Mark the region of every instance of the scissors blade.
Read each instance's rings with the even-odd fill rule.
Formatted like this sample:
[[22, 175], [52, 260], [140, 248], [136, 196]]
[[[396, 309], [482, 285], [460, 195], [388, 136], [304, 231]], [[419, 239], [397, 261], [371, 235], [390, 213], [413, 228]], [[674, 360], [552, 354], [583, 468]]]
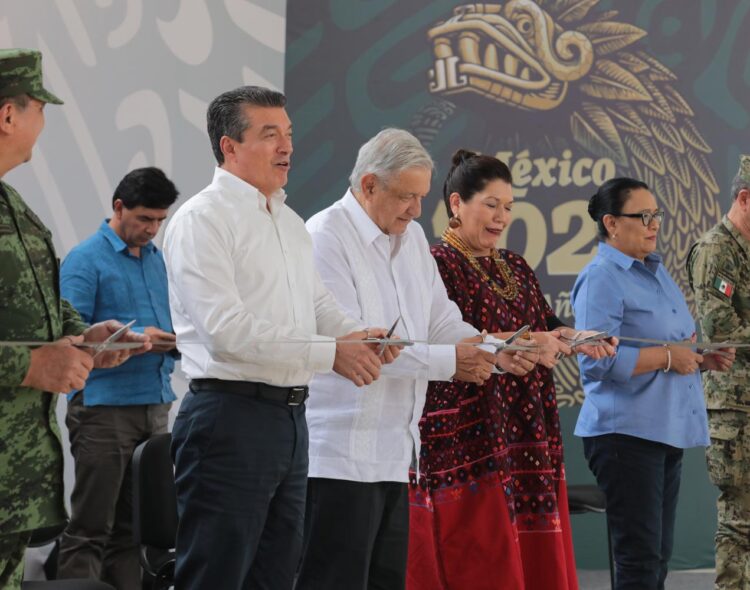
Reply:
[[589, 336], [575, 340], [568, 345], [573, 348], [586, 344], [600, 341], [605, 340], [609, 338], [608, 332], [601, 331], [603, 332], [598, 332]]
[[[512, 343], [525, 334], [530, 330], [530, 325], [526, 325], [506, 339], [505, 340], [494, 337], [492, 334], [486, 334], [482, 342], [477, 342], [473, 345], [481, 347], [487, 345], [495, 347], [495, 353], [506, 350], [528, 350], [528, 347], [520, 347]], [[529, 345], [534, 341], [528, 340]]]
[[505, 340], [506, 346], [511, 344], [517, 339], [525, 335], [530, 329], [530, 325], [525, 325]]
[[111, 345], [121, 337], [135, 324], [136, 320], [134, 319], [129, 322], [118, 329], [100, 344], [95, 347], [93, 358], [95, 359], [100, 354], [106, 350], [110, 349]]
[[395, 331], [398, 324], [401, 320], [401, 315], [399, 315], [391, 327], [386, 334], [384, 341], [379, 345], [377, 353], [380, 357], [384, 353], [387, 343]]

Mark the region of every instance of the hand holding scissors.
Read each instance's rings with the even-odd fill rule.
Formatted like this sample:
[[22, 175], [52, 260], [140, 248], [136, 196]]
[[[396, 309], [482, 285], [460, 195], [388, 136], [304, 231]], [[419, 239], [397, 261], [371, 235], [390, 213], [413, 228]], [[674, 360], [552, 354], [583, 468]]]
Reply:
[[385, 351], [387, 345], [387, 341], [393, 336], [395, 329], [401, 320], [401, 315], [399, 315], [395, 321], [386, 334], [383, 342], [378, 346], [377, 354], [382, 357]]

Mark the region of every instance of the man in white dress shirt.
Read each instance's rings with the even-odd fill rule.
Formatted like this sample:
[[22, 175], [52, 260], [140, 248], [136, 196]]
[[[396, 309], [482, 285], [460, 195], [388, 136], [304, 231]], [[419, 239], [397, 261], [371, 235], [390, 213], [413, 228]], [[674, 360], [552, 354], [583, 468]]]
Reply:
[[292, 145], [291, 125], [282, 93], [258, 87], [242, 87], [214, 98], [208, 109], [208, 132], [218, 165], [211, 184], [183, 205], [168, 225], [164, 248], [170, 286], [170, 305], [184, 370], [191, 382], [173, 429], [173, 452], [180, 519], [177, 540], [176, 588], [185, 589], [291, 589], [301, 549], [308, 460], [305, 402], [312, 373], [333, 370], [358, 386], [370, 384], [379, 377], [381, 364], [398, 354], [391, 347], [382, 360], [368, 344], [339, 342], [367, 337], [341, 310], [314, 270], [311, 240], [302, 221], [284, 202]]
[[350, 188], [343, 198], [306, 222], [313, 239], [316, 266], [325, 284], [351, 316], [365, 324], [390, 325], [399, 317], [398, 332], [402, 337], [431, 342], [405, 348], [396, 362], [384, 368], [380, 380], [359, 391], [335, 374], [316, 375], [311, 384], [311, 396], [307, 414], [310, 433], [310, 460], [304, 550], [297, 590], [337, 589], [356, 590], [378, 589], [397, 590], [404, 587], [408, 544], [408, 471], [419, 451], [419, 425], [429, 380], [459, 379], [483, 384], [496, 364], [524, 375], [534, 364], [513, 354], [495, 355], [470, 344], [456, 345], [459, 341], [479, 343], [478, 330], [463, 321], [460, 310], [448, 297], [421, 225], [412, 221], [421, 214], [421, 203], [429, 190], [434, 161], [414, 136], [400, 129], [385, 129], [361, 147], [350, 180]]

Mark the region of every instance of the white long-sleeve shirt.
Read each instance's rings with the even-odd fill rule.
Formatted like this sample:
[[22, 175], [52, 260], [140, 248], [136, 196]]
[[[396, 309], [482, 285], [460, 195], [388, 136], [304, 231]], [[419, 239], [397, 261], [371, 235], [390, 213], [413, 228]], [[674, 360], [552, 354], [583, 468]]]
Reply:
[[[254, 381], [280, 386], [307, 385], [315, 372], [332, 370], [335, 354], [335, 338], [357, 329], [359, 325], [345, 315], [322, 283], [314, 267], [311, 240], [300, 217], [284, 204], [286, 194], [281, 190], [271, 196], [269, 213], [266, 197], [254, 187], [223, 169], [217, 167], [211, 184], [184, 204], [169, 222], [164, 241], [164, 256], [168, 272], [170, 307], [184, 371], [188, 378], [212, 378]], [[311, 340], [324, 341], [311, 345]]]
[[400, 314], [402, 319], [395, 332], [400, 336], [431, 342], [404, 348], [396, 362], [382, 367], [380, 379], [369, 386], [359, 388], [334, 373], [316, 375], [311, 383], [307, 411], [310, 434], [310, 459], [309, 476], [367, 482], [387, 481], [406, 482], [412, 458], [420, 452], [418, 424], [424, 405], [428, 380], [450, 380], [456, 371], [455, 342], [478, 334], [476, 329], [462, 321], [460, 310], [448, 297], [422, 228], [415, 222], [410, 223], [402, 236], [385, 235], [370, 218], [351, 193], [347, 193], [341, 200], [311, 218], [306, 225], [313, 239], [315, 263], [324, 283], [351, 317], [365, 325], [389, 327]]

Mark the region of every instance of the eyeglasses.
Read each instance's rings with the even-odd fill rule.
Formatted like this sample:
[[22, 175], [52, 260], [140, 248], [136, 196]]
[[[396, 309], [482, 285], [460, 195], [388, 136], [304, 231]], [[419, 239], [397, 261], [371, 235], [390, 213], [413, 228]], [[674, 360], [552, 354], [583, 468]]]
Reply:
[[658, 210], [654, 212], [647, 212], [624, 214], [617, 215], [617, 217], [640, 218], [644, 226], [648, 227], [651, 223], [652, 220], [656, 220], [660, 224], [662, 223], [665, 215], [665, 212], [661, 210]]

